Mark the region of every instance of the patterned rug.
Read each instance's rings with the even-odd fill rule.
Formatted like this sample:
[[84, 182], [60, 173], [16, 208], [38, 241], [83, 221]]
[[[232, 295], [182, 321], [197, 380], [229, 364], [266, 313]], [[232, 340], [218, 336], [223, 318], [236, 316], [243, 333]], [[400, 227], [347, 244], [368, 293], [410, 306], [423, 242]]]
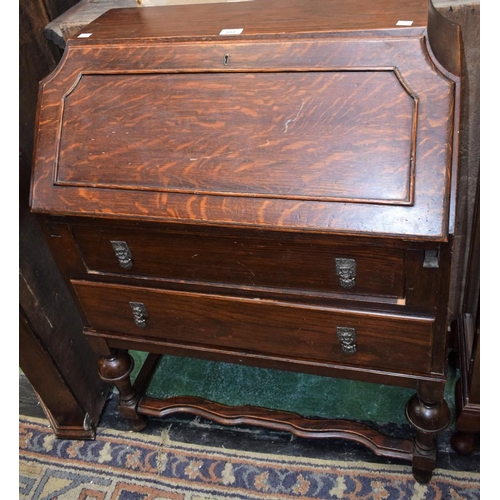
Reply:
[[56, 440], [45, 419], [20, 417], [19, 444], [20, 499], [47, 500], [223, 500], [263, 499], [268, 500], [295, 499], [438, 500], [479, 499], [479, 474], [453, 471], [437, 470], [428, 486], [414, 482], [410, 466], [387, 465], [312, 459], [245, 452], [174, 442], [166, 428], [159, 437], [130, 432], [125, 433], [107, 429], [98, 431], [96, 441]]

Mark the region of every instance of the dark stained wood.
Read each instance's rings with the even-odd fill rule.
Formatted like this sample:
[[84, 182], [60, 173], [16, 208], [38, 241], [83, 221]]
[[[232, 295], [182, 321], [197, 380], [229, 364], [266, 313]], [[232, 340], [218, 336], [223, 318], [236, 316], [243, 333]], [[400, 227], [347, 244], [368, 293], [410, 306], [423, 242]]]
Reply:
[[140, 350], [151, 353], [179, 356], [187, 356], [195, 358], [267, 368], [325, 376], [344, 378], [365, 382], [376, 383], [401, 387], [414, 388], [422, 381], [443, 385], [447, 382], [443, 375], [409, 373], [404, 374], [393, 371], [368, 367], [297, 358], [286, 358], [276, 355], [267, 355], [250, 351], [240, 352], [235, 356], [234, 350], [226, 349], [204, 345], [190, 345], [151, 338], [138, 337], [102, 330], [97, 331], [86, 327], [83, 332], [92, 344], [102, 348], [108, 344], [121, 349], [127, 349]]
[[120, 397], [118, 408], [121, 414], [131, 422], [133, 430], [140, 431], [146, 427], [147, 421], [144, 416], [137, 414], [137, 406], [140, 396], [135, 388], [131, 383], [130, 375], [134, 366], [134, 360], [126, 351], [113, 349], [109, 355], [102, 356], [99, 361], [99, 375], [104, 382], [108, 384], [113, 384], [118, 390]]
[[[142, 389], [130, 383], [131, 361], [126, 349], [182, 355], [411, 387], [417, 392], [407, 405], [407, 416], [417, 435], [411, 451], [406, 441], [381, 452], [385, 455], [412, 460], [416, 480], [428, 482], [436, 462], [436, 436], [447, 424], [450, 412], [444, 398], [450, 268], [454, 227], [460, 103], [461, 48], [458, 31], [423, 1], [402, 4], [387, 0], [368, 4], [355, 1], [258, 1], [233, 4], [118, 10], [105, 14], [84, 30], [90, 36], [70, 38], [62, 65], [41, 83], [31, 209], [41, 215], [59, 266], [77, 298], [86, 325], [84, 332], [100, 356], [100, 376], [120, 390], [120, 410], [136, 429], [145, 425]], [[232, 410], [205, 402], [187, 402], [193, 412], [225, 422], [243, 421], [289, 428], [290, 416], [263, 417], [261, 411], [250, 408]], [[336, 436], [362, 441], [379, 454], [387, 441], [374, 446], [369, 431], [357, 432], [345, 424]], [[179, 411], [183, 403], [155, 402], [157, 412]], [[240, 37], [219, 35], [221, 29], [244, 28]], [[413, 21], [410, 27], [396, 26], [398, 20]]]
[[463, 50], [456, 50], [456, 48], [462, 46], [462, 41], [460, 25], [452, 22], [448, 19], [445, 20], [444, 16], [439, 12], [432, 2], [429, 2], [429, 17], [428, 22], [429, 42], [433, 49], [433, 53], [437, 60], [441, 62], [447, 70], [456, 75], [462, 75], [463, 55]]
[[147, 357], [142, 366], [133, 384], [134, 388], [141, 397], [146, 394], [149, 384], [154, 376], [155, 370], [161, 360], [162, 356], [154, 353], [150, 353]]
[[38, 88], [39, 81], [54, 70], [60, 58], [60, 51], [44, 38], [42, 32], [45, 24], [73, 4], [74, 0], [21, 0], [19, 4], [19, 154], [19, 261], [20, 283], [19, 289], [20, 319], [20, 346], [19, 357], [20, 365], [41, 400], [41, 404], [50, 421], [57, 437], [88, 438], [93, 436], [108, 389], [99, 379], [95, 371], [96, 357], [81, 334], [83, 323], [60, 274], [35, 216], [29, 212], [29, 197]]
[[32, 1], [22, 0], [20, 4], [20, 14], [19, 19], [20, 25], [19, 54], [20, 70], [19, 89], [20, 97], [19, 102], [20, 124], [20, 164], [21, 202], [25, 203], [29, 193], [29, 185], [31, 174], [31, 163], [33, 151], [33, 144], [35, 125], [35, 114], [37, 105], [38, 87], [39, 81], [50, 73], [57, 65], [58, 55], [44, 38], [37, 35], [37, 28], [42, 27], [48, 18], [41, 1]]
[[460, 371], [460, 378], [457, 383], [455, 392], [456, 412], [456, 431], [451, 440], [452, 447], [457, 451], [463, 454], [471, 454], [474, 450], [477, 436], [480, 430], [480, 208], [478, 191], [476, 196], [477, 201], [472, 239], [473, 243], [467, 268], [466, 288], [463, 312], [452, 324], [452, 332], [455, 352], [458, 358], [458, 367]]
[[[232, 38], [212, 43], [158, 43], [136, 48], [132, 38], [122, 45], [86, 46], [69, 43], [64, 65], [44, 83], [40, 120], [46, 125], [38, 131], [39, 150], [46, 151], [35, 159], [33, 208], [37, 211], [68, 215], [86, 212], [95, 215], [225, 225], [233, 225], [354, 234], [378, 234], [443, 240], [447, 239], [450, 181], [449, 172], [453, 158], [453, 143], [447, 140], [455, 132], [451, 126], [458, 79], [437, 74], [423, 45], [424, 37], [403, 37], [389, 40], [377, 35], [368, 45], [353, 36], [345, 35], [341, 43], [328, 39], [313, 40], [300, 38], [280, 42], [280, 51], [269, 41], [236, 41]], [[177, 73], [219, 72], [220, 88], [234, 71], [244, 73], [232, 76], [239, 87], [248, 79], [269, 79], [284, 89], [283, 71], [291, 72], [299, 82], [306, 70], [332, 71], [313, 81], [314, 92], [307, 97], [304, 91], [305, 82], [297, 87], [297, 101], [277, 108], [282, 120], [244, 110], [261, 106], [253, 88], [245, 90], [251, 106], [239, 111], [231, 110], [234, 120], [216, 119], [214, 123], [204, 122], [202, 108], [205, 98], [194, 97], [201, 117], [197, 126], [212, 141], [207, 152], [202, 138], [187, 149], [186, 139], [174, 137], [172, 147], [162, 137], [162, 122], [168, 127], [178, 108], [174, 91], [162, 113], [137, 114], [134, 106], [124, 115], [116, 99], [105, 99], [107, 125], [95, 127], [89, 112], [83, 112], [77, 117], [64, 109], [69, 109], [73, 94], [87, 87], [86, 80], [120, 82], [125, 91], [142, 87], [133, 84], [145, 71], [162, 74], [142, 75], [141, 82], [153, 81], [156, 89], [162, 79], [187, 79], [196, 83], [196, 77]], [[352, 127], [364, 129], [355, 133], [351, 147], [365, 151], [352, 158], [336, 148], [334, 140], [315, 158], [310, 172], [302, 172], [298, 161], [293, 176], [281, 165], [245, 191], [249, 177], [262, 178], [262, 155], [280, 153], [289, 146], [283, 130], [304, 129], [295, 118], [303, 103], [318, 93], [329, 74], [333, 102], [347, 90], [344, 86], [335, 91], [335, 79], [358, 81], [360, 93], [368, 75], [359, 69], [367, 67], [377, 89], [367, 95], [374, 121], [356, 111], [351, 97], [339, 111], [344, 121], [335, 128], [335, 135], [350, 137]], [[386, 130], [400, 114], [396, 124], [407, 123], [401, 130], [405, 160], [400, 152], [396, 154], [397, 174], [389, 187], [387, 179], [396, 167], [388, 167], [383, 142], [374, 149], [367, 142], [380, 142], [379, 126]], [[116, 140], [116, 164], [105, 160], [109, 155], [108, 148], [93, 149], [92, 142], [100, 143], [97, 131]], [[293, 158], [311, 158], [311, 136], [293, 143]], [[389, 81], [398, 96], [394, 104], [375, 98]], [[233, 127], [246, 139], [239, 149], [227, 134], [216, 134], [220, 126], [230, 134]], [[324, 184], [324, 176], [318, 169], [338, 177], [339, 189]], [[89, 149], [81, 168], [78, 144], [83, 141]], [[97, 158], [93, 169], [84, 169], [89, 154]], [[135, 98], [139, 110], [149, 102], [147, 96]], [[217, 156], [217, 169], [212, 166], [203, 156]], [[189, 128], [189, 122], [179, 117], [179, 129]], [[205, 176], [196, 183], [189, 179], [190, 173]], [[211, 166], [217, 174], [207, 178], [204, 171]], [[228, 52], [231, 57], [230, 67], [224, 66], [223, 59]], [[67, 125], [71, 149], [64, 148]], [[105, 89], [100, 85], [91, 88], [90, 95]], [[230, 173], [237, 171], [239, 180], [229, 181]], [[86, 121], [72, 126], [71, 116]], [[71, 135], [82, 128], [86, 138]], [[144, 125], [149, 132], [141, 138], [138, 134]], [[110, 76], [118, 71], [128, 73], [127, 77]], [[312, 193], [307, 195], [304, 184], [312, 185]], [[418, 119], [411, 119], [412, 111], [416, 113], [418, 103]], [[104, 176], [102, 186], [94, 175]], [[79, 77], [83, 67], [89, 76]], [[138, 187], [138, 171], [144, 178]], [[132, 134], [130, 145], [123, 137]], [[214, 77], [204, 73], [199, 80]], [[253, 149], [257, 157], [245, 155]], [[372, 112], [381, 106], [381, 115]], [[126, 173], [129, 166], [136, 174]], [[351, 173], [344, 173], [346, 163]], [[63, 158], [58, 155], [63, 146]]]
[[80, 439], [93, 439], [95, 435], [96, 421], [92, 421], [91, 417], [79, 403], [75, 397], [65, 377], [61, 374], [46, 348], [37, 337], [29, 320], [21, 308], [19, 318], [19, 364], [27, 378], [32, 381], [32, 385], [55, 434], [57, 438]]
[[[86, 26], [108, 10], [111, 9], [131, 7], [139, 8], [164, 5], [178, 5], [191, 4], [231, 2], [235, 0], [130, 0], [80, 0], [74, 7], [49, 23], [44, 30], [45, 36], [63, 49], [65, 48], [66, 40], [79, 32]], [[237, 0], [240, 1], [253, 1], [251, 0]]]
[[406, 415], [409, 421], [416, 430], [416, 434], [414, 442], [413, 458], [412, 462], [413, 468], [413, 474], [416, 480], [421, 483], [426, 483], [432, 478], [432, 470], [436, 461], [436, 435], [448, 426], [450, 419], [450, 411], [446, 402], [443, 398], [444, 384], [440, 383], [419, 382], [417, 390], [417, 394], [411, 397], [406, 407]]
[[411, 459], [413, 446], [411, 441], [390, 438], [382, 435], [368, 426], [346, 420], [316, 419], [305, 418], [293, 413], [249, 406], [231, 407], [194, 397], [174, 397], [161, 400], [145, 396], [141, 401], [139, 407], [142, 414], [153, 416], [162, 417], [179, 412], [192, 414], [209, 419], [224, 425], [233, 425], [244, 424], [269, 428], [290, 432], [299, 437], [306, 438], [336, 438], [353, 440], [366, 446], [378, 455], [402, 459]]
[[[429, 317], [391, 316], [364, 312], [292, 305], [273, 301], [234, 298], [199, 294], [183, 293], [152, 289], [99, 284], [87, 282], [72, 282], [91, 327], [97, 330], [111, 330], [135, 337], [150, 338], [181, 344], [201, 344], [244, 352], [249, 351], [265, 354], [278, 353], [286, 358], [298, 358], [379, 368], [392, 368], [406, 372], [425, 372], [429, 370], [429, 364], [433, 319]], [[337, 327], [356, 328], [356, 353], [346, 355], [336, 334]], [[130, 301], [143, 303], [147, 311], [145, 326], [135, 324]]]
[[474, 317], [469, 314], [464, 314], [455, 321], [452, 326], [452, 331], [455, 336], [459, 358], [460, 376], [455, 389], [456, 415], [455, 432], [451, 440], [452, 447], [458, 452], [464, 454], [469, 454], [474, 451], [477, 436], [480, 431], [480, 337], [479, 330], [475, 327]]
[[464, 311], [467, 289], [465, 282], [468, 273], [464, 272], [468, 265], [470, 252], [473, 245], [473, 232], [475, 216], [475, 210], [479, 181], [480, 159], [480, 17], [480, 4], [476, 1], [445, 3], [441, 6], [437, 5], [440, 13], [448, 19], [460, 25], [463, 39], [463, 51], [461, 87], [462, 91], [461, 100], [460, 136], [457, 177], [456, 213], [452, 270], [449, 307], [451, 319]]
[[[57, 185], [75, 185], [129, 189], [148, 189], [153, 191], [303, 200], [345, 200], [382, 204], [411, 204], [413, 200], [414, 127], [416, 104], [392, 71], [353, 72], [262, 73], [181, 75], [85, 75], [65, 99], [65, 104], [57, 172]], [[376, 156], [379, 167], [369, 177], [363, 169], [352, 168], [353, 164], [369, 164]], [[132, 105], [119, 97], [123, 94], [135, 96]], [[163, 141], [153, 133], [154, 129], [166, 135]], [[373, 110], [367, 117], [366, 109]]]
[[[214, 234], [210, 232], [189, 232], [172, 229], [146, 231], [142, 229], [126, 227], [122, 228], [93, 225], [75, 224], [71, 226], [77, 247], [89, 275], [106, 274], [159, 278], [187, 282], [222, 283], [258, 288], [267, 287], [279, 288], [288, 292], [292, 289], [333, 295], [346, 294], [392, 297], [395, 301], [404, 297], [404, 252], [400, 249], [387, 249], [380, 246], [360, 248], [356, 245], [340, 245], [325, 236], [302, 242], [298, 234], [278, 235], [232, 231], [226, 234]], [[336, 259], [347, 259], [356, 261], [356, 279], [352, 287], [346, 288], [337, 272]], [[131, 260], [128, 268], [122, 267], [112, 246], [111, 241], [124, 241], [130, 250]]]
[[[150, 7], [143, 9], [113, 9], [113, 14], [109, 11], [85, 28], [85, 31], [93, 33], [91, 40], [100, 39], [119, 42], [133, 38], [149, 39], [160, 38], [191, 38], [209, 40], [218, 37], [222, 29], [243, 29], [242, 37], [285, 35], [312, 35], [336, 33], [348, 33], [353, 31], [380, 32], [387, 37], [387, 31], [408, 36], [422, 33], [427, 25], [427, 0], [402, 4], [396, 0], [386, 0], [369, 5], [361, 0], [341, 1], [315, 0], [307, 2], [300, 0], [277, 0], [270, 2], [263, 0], [255, 0], [251, 2], [238, 2], [228, 8], [226, 4], [209, 4]], [[395, 26], [399, 20], [413, 20], [412, 26], [403, 28]], [[108, 21], [111, 16], [113, 20], [111, 25]]]

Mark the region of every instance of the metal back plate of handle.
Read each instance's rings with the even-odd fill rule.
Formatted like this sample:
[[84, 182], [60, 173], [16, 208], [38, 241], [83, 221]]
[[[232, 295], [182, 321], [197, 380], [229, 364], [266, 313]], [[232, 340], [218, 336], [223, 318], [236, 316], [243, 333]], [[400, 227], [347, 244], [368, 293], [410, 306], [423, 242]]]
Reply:
[[146, 327], [146, 320], [148, 316], [147, 310], [144, 303], [138, 302], [129, 302], [131, 308], [135, 323], [138, 327], [142, 328]]
[[133, 267], [132, 256], [130, 249], [128, 245], [125, 241], [110, 241], [120, 266], [125, 269], [129, 269]]
[[336, 270], [336, 274], [339, 278], [341, 286], [345, 289], [351, 289], [355, 286], [356, 282], [356, 260], [347, 258], [336, 258], [335, 261]]
[[356, 341], [356, 332], [355, 328], [351, 327], [337, 327], [337, 337], [341, 345], [342, 350], [347, 354], [352, 354], [356, 353], [357, 346]]

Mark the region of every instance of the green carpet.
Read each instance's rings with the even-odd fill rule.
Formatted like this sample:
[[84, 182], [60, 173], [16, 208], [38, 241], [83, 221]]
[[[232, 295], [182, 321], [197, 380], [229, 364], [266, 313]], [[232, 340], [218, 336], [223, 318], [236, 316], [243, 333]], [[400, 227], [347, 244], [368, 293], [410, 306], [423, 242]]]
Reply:
[[[304, 416], [348, 419], [362, 421], [372, 421], [381, 424], [391, 423], [398, 424], [406, 424], [405, 405], [415, 391], [411, 389], [297, 373], [229, 364], [182, 357], [163, 356], [148, 390], [148, 396], [162, 398], [180, 395], [197, 396], [231, 406], [235, 406], [248, 404], [263, 407], [294, 412]], [[453, 417], [454, 413], [454, 398], [453, 394], [456, 378], [450, 369], [450, 379], [447, 385], [445, 396]], [[146, 354], [138, 351], [130, 351], [136, 363], [133, 376], [138, 372], [140, 366], [146, 358]]]

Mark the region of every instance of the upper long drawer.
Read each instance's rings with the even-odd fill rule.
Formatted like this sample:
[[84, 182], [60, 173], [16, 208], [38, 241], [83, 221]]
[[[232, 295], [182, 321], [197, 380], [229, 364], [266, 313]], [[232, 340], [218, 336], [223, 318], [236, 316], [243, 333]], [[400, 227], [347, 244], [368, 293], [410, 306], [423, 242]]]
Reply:
[[309, 241], [291, 235], [256, 233], [249, 234], [176, 231], [174, 227], [168, 230], [110, 227], [97, 225], [73, 224], [71, 230], [81, 257], [89, 272], [181, 281], [249, 287], [253, 289], [272, 288], [282, 292], [298, 292], [302, 294], [306, 291], [324, 295], [349, 294], [358, 298], [369, 297], [373, 300], [390, 299], [395, 301], [404, 297], [404, 251], [400, 248], [387, 248], [360, 244], [346, 244], [341, 238], [327, 237], [317, 237]]

